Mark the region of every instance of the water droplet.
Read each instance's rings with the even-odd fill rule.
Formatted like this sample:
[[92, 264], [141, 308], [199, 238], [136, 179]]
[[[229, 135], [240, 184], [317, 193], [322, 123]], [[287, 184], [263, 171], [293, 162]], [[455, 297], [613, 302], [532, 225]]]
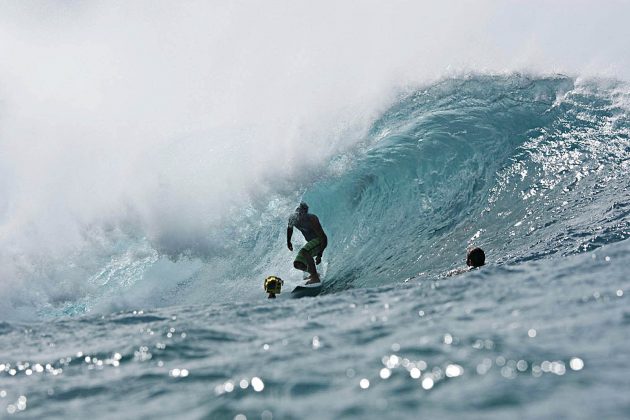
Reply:
[[263, 381], [258, 377], [253, 377], [251, 381], [251, 384], [255, 392], [261, 392], [264, 388], [265, 386]]
[[489, 369], [489, 366], [486, 366], [486, 365], [482, 363], [477, 365], [476, 370], [479, 375], [485, 375]]
[[570, 363], [569, 364], [571, 369], [575, 371], [578, 371], [584, 368], [584, 364], [583, 360], [577, 357], [574, 357], [570, 359]]
[[557, 375], [561, 376], [565, 374], [566, 373], [566, 369], [565, 364], [561, 361], [553, 361], [551, 365], [551, 372]]
[[543, 361], [541, 364], [541, 370], [546, 373], [550, 372], [551, 370], [551, 362], [547, 361]]
[[360, 380], [359, 384], [362, 389], [366, 389], [369, 388], [370, 384], [369, 380], [365, 378], [364, 378]]
[[445, 373], [447, 377], [454, 377], [461, 376], [464, 372], [463, 368], [459, 365], [455, 364], [450, 364], [445, 368]]
[[399, 366], [400, 360], [400, 358], [399, 357], [395, 355], [392, 355], [387, 359], [386, 363], [385, 363], [387, 368], [392, 369], [398, 366]]

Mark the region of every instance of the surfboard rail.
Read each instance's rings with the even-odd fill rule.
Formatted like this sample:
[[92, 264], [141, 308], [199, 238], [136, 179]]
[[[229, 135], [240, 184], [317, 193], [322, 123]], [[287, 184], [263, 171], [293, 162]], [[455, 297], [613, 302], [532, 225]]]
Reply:
[[322, 283], [312, 283], [314, 284], [303, 285], [299, 285], [294, 288], [291, 292], [291, 297], [293, 298], [312, 297], [316, 296], [321, 292], [322, 288]]

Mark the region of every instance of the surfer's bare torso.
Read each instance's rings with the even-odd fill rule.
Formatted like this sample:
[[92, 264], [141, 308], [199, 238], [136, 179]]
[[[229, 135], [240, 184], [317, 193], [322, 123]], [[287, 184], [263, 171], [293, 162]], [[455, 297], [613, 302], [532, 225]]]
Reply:
[[312, 240], [316, 238], [320, 238], [322, 239], [326, 237], [320, 223], [318, 218], [313, 214], [300, 214], [294, 213], [289, 219], [288, 226], [297, 228], [303, 235], [307, 242]]

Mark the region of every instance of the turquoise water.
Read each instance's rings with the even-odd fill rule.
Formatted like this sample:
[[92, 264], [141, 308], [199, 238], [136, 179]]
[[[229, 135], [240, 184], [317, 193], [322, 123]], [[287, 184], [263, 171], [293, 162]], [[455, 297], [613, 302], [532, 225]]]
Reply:
[[[29, 273], [33, 281], [46, 278], [56, 286], [11, 290], [0, 332], [0, 414], [28, 418], [143, 418], [401, 418], [435, 417], [440, 418], [625, 418], [630, 410], [628, 277], [629, 239], [630, 91], [625, 82], [576, 79], [564, 76], [532, 77], [516, 74], [507, 76], [481, 75], [448, 79], [404, 92], [378, 116], [356, 145], [337, 153], [329, 162], [310, 168], [305, 178], [235, 209], [210, 231], [191, 242], [150, 238], [137, 226], [92, 229], [105, 237], [60, 263], [52, 261]], [[284, 246], [286, 218], [302, 198], [319, 217], [331, 241], [323, 262], [325, 293], [315, 298], [290, 300], [287, 291], [302, 279], [291, 267], [292, 254]], [[463, 265], [468, 246], [480, 246], [487, 252], [487, 267], [449, 278], [446, 272]], [[265, 299], [261, 281], [271, 273], [285, 278], [285, 291], [275, 301]], [[63, 281], [83, 275], [88, 286], [75, 294]]]

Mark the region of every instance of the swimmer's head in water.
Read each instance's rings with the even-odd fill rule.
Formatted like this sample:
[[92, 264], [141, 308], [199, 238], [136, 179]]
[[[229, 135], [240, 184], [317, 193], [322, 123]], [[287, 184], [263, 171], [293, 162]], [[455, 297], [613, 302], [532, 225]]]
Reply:
[[485, 255], [484, 251], [480, 248], [475, 248], [468, 251], [466, 264], [471, 267], [482, 267], [485, 263]]
[[305, 202], [301, 202], [297, 208], [296, 209], [296, 213], [300, 214], [304, 214], [308, 213], [308, 206]]

